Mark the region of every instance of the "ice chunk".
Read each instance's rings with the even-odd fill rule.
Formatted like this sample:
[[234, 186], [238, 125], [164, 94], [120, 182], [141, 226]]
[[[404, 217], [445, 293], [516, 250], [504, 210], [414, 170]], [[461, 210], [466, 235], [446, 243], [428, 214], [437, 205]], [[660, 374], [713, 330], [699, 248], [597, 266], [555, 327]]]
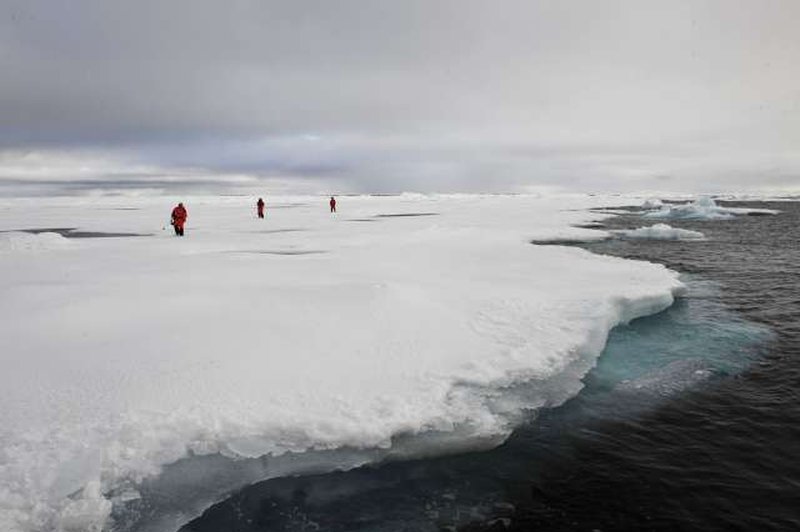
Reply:
[[112, 503], [103, 496], [101, 489], [101, 484], [97, 479], [86, 484], [79, 496], [69, 499], [61, 511], [58, 520], [58, 529], [68, 532], [100, 532], [111, 511]]
[[703, 240], [705, 237], [703, 233], [696, 231], [678, 228], [674, 228], [666, 224], [661, 223], [646, 227], [642, 227], [631, 230], [623, 230], [613, 231], [613, 233], [621, 237], [629, 239], [664, 240]]
[[650, 218], [669, 219], [698, 219], [702, 220], [729, 219], [736, 215], [767, 215], [778, 214], [779, 211], [768, 209], [738, 208], [720, 206], [710, 197], [701, 197], [693, 202], [682, 204], [665, 204], [658, 210], [644, 213], [643, 216]]
[[649, 210], [660, 209], [664, 206], [663, 202], [659, 199], [647, 199], [641, 206], [642, 209]]

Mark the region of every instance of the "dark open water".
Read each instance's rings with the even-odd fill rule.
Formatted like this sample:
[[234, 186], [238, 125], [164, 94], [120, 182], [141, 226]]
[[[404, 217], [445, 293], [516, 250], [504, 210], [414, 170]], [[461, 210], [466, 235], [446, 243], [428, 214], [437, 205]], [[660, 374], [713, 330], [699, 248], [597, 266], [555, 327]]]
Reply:
[[[270, 480], [246, 487], [183, 528], [185, 532], [314, 530], [335, 531], [454, 530], [473, 531], [496, 530], [698, 530], [800, 530], [800, 255], [797, 229], [800, 216], [799, 203], [749, 204], [783, 210], [779, 216], [745, 216], [723, 221], [668, 221], [672, 226], [702, 231], [708, 238], [706, 242], [612, 241], [583, 245], [590, 251], [659, 262], [683, 273], [690, 292], [669, 310], [615, 329], [597, 368], [587, 375], [585, 391], [561, 407], [540, 413], [516, 431], [506, 443], [492, 451], [358, 468], [352, 471]], [[633, 228], [657, 223], [634, 213], [603, 222], [610, 228]]]

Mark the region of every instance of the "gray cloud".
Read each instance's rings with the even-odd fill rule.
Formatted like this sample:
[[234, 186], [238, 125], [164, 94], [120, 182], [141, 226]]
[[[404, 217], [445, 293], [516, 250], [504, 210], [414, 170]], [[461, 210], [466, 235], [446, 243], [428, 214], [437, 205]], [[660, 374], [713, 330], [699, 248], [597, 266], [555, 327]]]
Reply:
[[[761, 186], [800, 186], [798, 161], [800, 89], [800, 42], [796, 30], [800, 4], [793, 1], [541, 1], [336, 1], [139, 2], [3, 0], [0, 12], [0, 148], [13, 163], [0, 168], [0, 178], [19, 180], [27, 152], [58, 158], [66, 152], [113, 160], [112, 174], [145, 166], [153, 179], [176, 173], [246, 174], [258, 178], [314, 178], [350, 190], [514, 190], [541, 185], [597, 190], [625, 190], [662, 187], [719, 189]], [[54, 176], [36, 179], [69, 179], [71, 169], [53, 165]]]

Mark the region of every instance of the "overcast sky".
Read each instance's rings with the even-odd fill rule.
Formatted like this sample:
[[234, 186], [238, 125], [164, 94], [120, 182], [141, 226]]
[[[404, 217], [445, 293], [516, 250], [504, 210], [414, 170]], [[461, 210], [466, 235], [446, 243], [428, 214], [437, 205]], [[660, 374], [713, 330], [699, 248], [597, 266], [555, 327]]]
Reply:
[[14, 190], [91, 188], [98, 183], [122, 189], [206, 186], [217, 182], [240, 188], [343, 192], [576, 190], [583, 191], [708, 191], [800, 188], [800, 0], [631, 1], [434, 1], [212, 1], [0, 0], [0, 185]]

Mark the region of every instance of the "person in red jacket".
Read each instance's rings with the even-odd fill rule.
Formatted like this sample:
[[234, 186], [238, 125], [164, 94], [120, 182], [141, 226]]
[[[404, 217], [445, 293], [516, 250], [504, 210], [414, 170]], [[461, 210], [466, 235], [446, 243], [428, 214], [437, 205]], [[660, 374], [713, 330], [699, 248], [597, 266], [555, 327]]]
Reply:
[[258, 218], [264, 219], [264, 211], [265, 203], [262, 198], [259, 198], [257, 202], [257, 212]]
[[188, 216], [187, 211], [184, 206], [183, 203], [179, 203], [173, 210], [171, 216], [171, 223], [174, 228], [176, 236], [184, 236], [184, 225]]
[[335, 213], [336, 211], [336, 201], [334, 197], [332, 195], [329, 202], [330, 207], [330, 211], [331, 213]]

